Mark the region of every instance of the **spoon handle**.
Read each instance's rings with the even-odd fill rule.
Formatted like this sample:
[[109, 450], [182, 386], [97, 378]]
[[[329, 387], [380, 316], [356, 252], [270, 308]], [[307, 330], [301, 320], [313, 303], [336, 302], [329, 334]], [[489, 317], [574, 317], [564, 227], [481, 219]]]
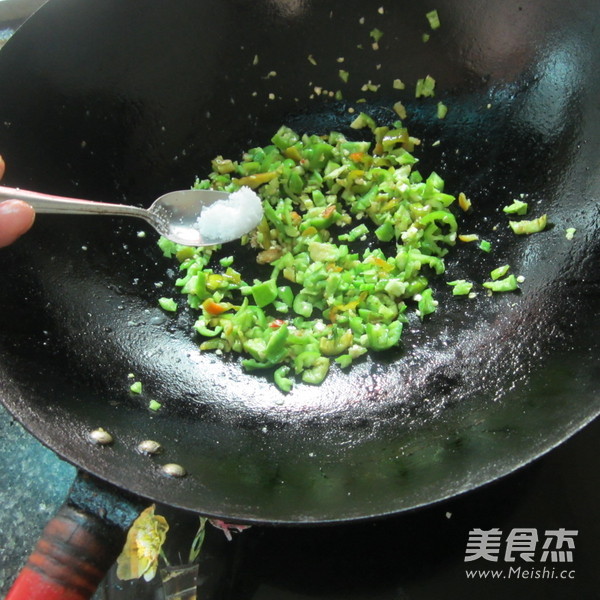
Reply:
[[14, 199], [26, 201], [39, 213], [85, 214], [106, 215], [117, 215], [138, 217], [148, 220], [148, 211], [142, 208], [120, 204], [99, 202], [81, 199], [63, 197], [15, 188], [0, 186], [0, 200]]

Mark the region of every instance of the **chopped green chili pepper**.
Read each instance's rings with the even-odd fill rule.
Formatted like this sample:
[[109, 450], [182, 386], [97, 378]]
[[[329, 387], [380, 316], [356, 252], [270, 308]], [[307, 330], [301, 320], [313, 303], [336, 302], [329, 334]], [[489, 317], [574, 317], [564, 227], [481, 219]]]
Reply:
[[521, 216], [526, 214], [528, 210], [528, 203], [517, 199], [514, 199], [513, 203], [503, 208], [503, 212], [507, 214], [516, 214]]
[[394, 224], [390, 221], [386, 221], [379, 227], [374, 232], [378, 239], [385, 242], [391, 241], [394, 237]]
[[174, 299], [170, 298], [163, 297], [158, 300], [160, 306], [163, 310], [171, 312], [175, 312], [177, 310], [178, 306]]
[[482, 239], [479, 245], [479, 249], [487, 253], [491, 252], [492, 248], [492, 246], [490, 242]]
[[135, 381], [130, 387], [130, 391], [133, 393], [137, 394], [141, 394], [142, 392], [142, 383], [139, 381]]
[[492, 279], [493, 280], [497, 280], [505, 276], [511, 267], [508, 265], [503, 265], [491, 271], [490, 275]]
[[509, 224], [514, 233], [520, 235], [537, 233], [543, 231], [547, 225], [547, 215], [545, 214], [540, 217], [532, 220], [509, 221]]
[[315, 360], [312, 366], [303, 371], [301, 377], [303, 382], [315, 385], [322, 383], [328, 373], [330, 365], [329, 359], [321, 356]]
[[286, 392], [290, 392], [293, 386], [293, 381], [287, 377], [291, 369], [288, 365], [282, 365], [274, 371], [274, 381], [277, 386], [281, 391]]
[[357, 129], [361, 129], [365, 127], [369, 127], [372, 131], [376, 128], [376, 124], [372, 117], [366, 114], [361, 112], [354, 120], [350, 125], [351, 128]]
[[519, 287], [517, 279], [514, 274], [507, 277], [493, 281], [484, 282], [482, 285], [493, 292], [507, 292], [517, 290]]
[[253, 358], [247, 359], [242, 360], [242, 365], [247, 371], [251, 371], [265, 369], [270, 369], [277, 364], [273, 361], [266, 360], [261, 362]]
[[[322, 382], [330, 369], [330, 356], [343, 369], [369, 350], [382, 351], [399, 345], [410, 299], [417, 302], [418, 314], [423, 317], [437, 308], [427, 277], [445, 272], [443, 257], [456, 242], [457, 222], [450, 209], [456, 198], [444, 191], [444, 181], [436, 172], [425, 177], [413, 168], [418, 159], [412, 154], [419, 141], [411, 137], [399, 121], [390, 126], [378, 126], [370, 115], [361, 112], [350, 124], [353, 129], [368, 128], [375, 140], [351, 141], [338, 131], [323, 135], [301, 135], [283, 126], [272, 136], [270, 145], [248, 149], [238, 161], [218, 157], [208, 178], [197, 182], [195, 188], [233, 191], [243, 184], [254, 186], [263, 202], [264, 219], [247, 241], [257, 255], [257, 272], [249, 284], [233, 266], [233, 254], [217, 260], [212, 255], [219, 248], [188, 248], [160, 239], [159, 245], [165, 255], [180, 261], [180, 277], [175, 282], [192, 308], [202, 313], [193, 327], [204, 338], [200, 350], [244, 353], [243, 368], [260, 373], [272, 369], [275, 383], [284, 393], [290, 391], [295, 378], [314, 385]], [[422, 82], [422, 95], [432, 95], [435, 82], [430, 76]], [[351, 246], [365, 239], [368, 247], [359, 251]]]
[[288, 307], [292, 307], [294, 299], [294, 295], [292, 290], [290, 286], [281, 286], [277, 288], [277, 292], [278, 296], [283, 303]]
[[199, 318], [194, 325], [194, 329], [201, 335], [205, 337], [214, 337], [220, 334], [223, 330], [223, 326], [218, 326], [214, 329], [210, 329], [206, 324], [206, 320], [203, 318]]
[[383, 35], [382, 31], [376, 28], [375, 28], [369, 32], [371, 33], [369, 34], [375, 43], [379, 42]]
[[257, 306], [261, 308], [273, 302], [277, 298], [278, 292], [276, 282], [274, 279], [269, 279], [268, 281], [259, 283], [250, 288], [251, 293]]
[[293, 309], [297, 314], [307, 318], [311, 316], [314, 308], [313, 304], [309, 300], [307, 295], [300, 293], [295, 298], [293, 304]]
[[463, 279], [452, 281], [447, 284], [453, 287], [453, 295], [458, 296], [467, 295], [471, 293], [474, 284]]
[[435, 79], [428, 74], [425, 78], [417, 80], [415, 95], [416, 98], [423, 97], [432, 97], [436, 94], [434, 93], [435, 87]]
[[426, 17], [429, 22], [430, 26], [432, 30], [438, 29], [440, 26], [440, 21], [439, 16], [437, 10], [433, 10], [427, 13], [426, 12]]
[[375, 350], [386, 350], [397, 344], [400, 339], [403, 327], [402, 323], [398, 321], [394, 321], [388, 326], [381, 323], [367, 323], [366, 328], [366, 333], [370, 347]]
[[419, 314], [422, 318], [427, 315], [433, 313], [437, 308], [437, 303], [433, 297], [433, 292], [431, 288], [427, 288], [422, 292], [421, 296], [418, 301], [418, 306]]
[[287, 325], [283, 323], [276, 329], [275, 333], [272, 333], [267, 343], [266, 350], [266, 358], [270, 361], [278, 361], [281, 357], [285, 349], [285, 344], [289, 333]]
[[366, 224], [361, 224], [354, 228], [346, 234], [339, 235], [338, 239], [346, 241], [354, 241], [358, 239], [362, 236], [366, 235], [370, 232]]
[[342, 354], [335, 359], [335, 362], [343, 369], [348, 367], [352, 364], [353, 360], [352, 356], [349, 354]]

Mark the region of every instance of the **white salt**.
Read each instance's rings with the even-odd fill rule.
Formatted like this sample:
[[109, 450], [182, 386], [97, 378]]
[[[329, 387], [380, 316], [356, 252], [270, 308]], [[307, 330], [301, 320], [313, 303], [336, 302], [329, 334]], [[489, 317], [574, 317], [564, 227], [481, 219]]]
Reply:
[[218, 201], [202, 210], [196, 225], [205, 243], [216, 244], [222, 243], [239, 238], [258, 226], [263, 216], [262, 202], [256, 193], [247, 186], [243, 186], [238, 190], [230, 194], [227, 199]]

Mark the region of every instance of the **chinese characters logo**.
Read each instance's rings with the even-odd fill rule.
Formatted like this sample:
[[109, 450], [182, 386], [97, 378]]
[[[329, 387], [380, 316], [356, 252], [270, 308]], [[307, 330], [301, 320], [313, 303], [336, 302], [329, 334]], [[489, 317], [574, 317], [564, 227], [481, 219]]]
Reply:
[[573, 563], [574, 538], [578, 535], [578, 531], [561, 528], [553, 530], [545, 530], [541, 536], [536, 528], [514, 528], [505, 536], [503, 545], [503, 532], [497, 528], [486, 530], [476, 528], [469, 531], [464, 561], [469, 562], [481, 559], [492, 562], [498, 562], [501, 557], [504, 562], [513, 562], [518, 558], [525, 562], [560, 563]]

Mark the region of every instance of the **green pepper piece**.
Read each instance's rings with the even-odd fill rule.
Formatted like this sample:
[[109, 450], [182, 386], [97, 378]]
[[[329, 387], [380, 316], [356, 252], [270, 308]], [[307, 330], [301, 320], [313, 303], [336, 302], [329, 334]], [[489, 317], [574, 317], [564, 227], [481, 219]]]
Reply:
[[424, 97], [432, 97], [436, 94], [434, 93], [435, 87], [436, 82], [434, 78], [429, 75], [428, 74], [425, 78], [419, 79], [417, 81], [415, 92], [415, 98]]
[[268, 340], [266, 348], [266, 359], [275, 362], [280, 360], [284, 352], [287, 339], [289, 335], [289, 331], [287, 326], [284, 322], [271, 334]]
[[267, 369], [273, 367], [275, 363], [271, 361], [259, 361], [253, 358], [247, 359], [242, 360], [242, 366], [248, 371]]
[[312, 367], [315, 363], [321, 356], [320, 352], [309, 350], [305, 350], [296, 356], [294, 360], [294, 371], [298, 374], [308, 368]]
[[290, 371], [290, 367], [287, 365], [283, 365], [274, 371], [274, 381], [278, 388], [282, 391], [286, 393], [290, 392], [293, 386], [293, 381], [287, 377]]
[[299, 315], [306, 318], [310, 317], [313, 311], [313, 305], [308, 298], [304, 293], [300, 292], [295, 298], [293, 304], [293, 310]]
[[271, 140], [274, 145], [280, 150], [283, 151], [297, 143], [299, 139], [298, 135], [294, 131], [288, 127], [282, 125]]
[[301, 193], [304, 188], [304, 183], [300, 175], [296, 172], [292, 171], [289, 175], [288, 179], [283, 182], [283, 187], [286, 192], [291, 195], [297, 195]]
[[326, 378], [330, 365], [330, 359], [321, 356], [316, 359], [311, 367], [302, 371], [302, 381], [314, 385], [319, 385]]
[[221, 156], [217, 156], [212, 162], [211, 165], [214, 171], [216, 171], [221, 174], [230, 173], [235, 171], [236, 165], [229, 159], [225, 159]]
[[189, 246], [178, 246], [177, 251], [175, 255], [177, 259], [182, 263], [187, 260], [192, 259], [197, 249]]
[[[259, 337], [250, 337], [249, 339], [245, 339], [243, 343], [243, 347], [245, 351], [249, 353], [254, 359], [260, 363], [265, 363], [266, 346], [266, 342], [263, 338]], [[256, 332], [255, 335], [256, 336], [263, 332]]]
[[201, 271], [197, 274], [194, 287], [191, 293], [197, 296], [201, 300], [205, 300], [212, 295], [206, 287], [207, 275], [205, 271]]
[[274, 208], [266, 201], [263, 205], [264, 214], [268, 221], [272, 223], [279, 232], [286, 235], [286, 225], [279, 216], [276, 212]]
[[292, 307], [294, 299], [294, 295], [292, 290], [290, 286], [279, 286], [277, 289], [277, 293], [280, 300], [288, 307]]
[[418, 301], [418, 307], [419, 313], [422, 318], [427, 315], [432, 313], [436, 310], [437, 306], [437, 302], [433, 299], [433, 292], [431, 288], [427, 288], [421, 293], [421, 297]]
[[243, 304], [234, 316], [233, 320], [237, 326], [241, 331], [245, 332], [255, 326], [256, 326], [262, 330], [266, 327], [266, 316], [263, 310], [257, 306], [248, 304], [247, 298], [245, 299]]
[[231, 254], [230, 256], [224, 257], [219, 260], [220, 265], [224, 267], [228, 267], [232, 265], [234, 260], [234, 258]]
[[511, 214], [524, 215], [528, 212], [528, 203], [517, 199], [514, 199], [513, 203], [503, 208], [503, 212], [507, 214]]
[[173, 312], [177, 311], [178, 306], [174, 299], [170, 298], [163, 297], [158, 300], [159, 305], [162, 309], [169, 312]]
[[532, 220], [509, 221], [509, 225], [515, 234], [521, 235], [537, 233], [543, 231], [547, 225], [547, 215], [545, 214], [540, 217]]
[[497, 280], [506, 275], [510, 268], [511, 267], [507, 264], [499, 267], [491, 271], [490, 275], [492, 279], [493, 280]]
[[300, 228], [303, 231], [311, 226], [319, 230], [329, 227], [340, 219], [341, 215], [336, 209], [327, 211], [326, 216], [323, 216], [323, 210], [319, 216], [313, 217], [303, 220], [302, 224]]
[[517, 290], [519, 287], [517, 279], [513, 273], [507, 277], [493, 281], [485, 282], [482, 284], [485, 288], [489, 289], [493, 292], [508, 292]]
[[403, 327], [402, 323], [398, 321], [395, 321], [387, 325], [380, 323], [367, 323], [366, 328], [366, 333], [370, 348], [379, 351], [388, 349], [395, 345], [399, 342], [402, 332]]
[[139, 381], [137, 381], [132, 384], [131, 383], [130, 390], [131, 392], [137, 394], [141, 394], [142, 392], [142, 383]]
[[237, 173], [244, 177], [262, 172], [264, 172], [259, 161], [245, 161], [238, 165], [237, 169]]
[[354, 341], [354, 337], [351, 331], [344, 331], [340, 332], [339, 330], [333, 333], [333, 337], [321, 337], [319, 341], [319, 349], [322, 354], [328, 356], [335, 356], [347, 350], [351, 346]]
[[329, 144], [322, 142], [304, 148], [303, 153], [304, 158], [308, 161], [308, 168], [313, 171], [322, 169], [332, 157], [334, 148]]
[[356, 315], [352, 315], [348, 320], [348, 324], [353, 333], [357, 335], [362, 335], [365, 331], [365, 323], [361, 317]]
[[163, 253], [166, 258], [170, 258], [177, 253], [178, 246], [179, 245], [161, 236], [157, 242], [159, 247]]
[[366, 224], [362, 223], [355, 227], [346, 234], [342, 234], [338, 236], [338, 240], [348, 241], [352, 242], [365, 235], [369, 233], [369, 230]]
[[453, 214], [446, 210], [439, 210], [428, 213], [420, 218], [420, 222], [423, 226], [435, 222], [436, 224], [441, 223], [448, 226], [451, 232], [456, 232], [458, 227], [457, 221]]
[[474, 284], [463, 279], [455, 280], [456, 281], [446, 282], [453, 287], [453, 295], [458, 296], [468, 295], [472, 290]]
[[352, 356], [349, 354], [345, 354], [338, 356], [335, 360], [335, 362], [343, 369], [348, 367], [352, 364], [353, 360]]
[[380, 241], [387, 242], [392, 240], [394, 236], [394, 228], [393, 224], [389, 221], [385, 221], [384, 223], [375, 230], [375, 234]]
[[426, 17], [429, 22], [430, 26], [432, 30], [438, 29], [440, 26], [440, 21], [439, 16], [437, 10], [435, 10], [435, 9], [431, 11], [426, 13]]
[[219, 325], [213, 329], [207, 328], [206, 322], [204, 318], [199, 318], [194, 325], [194, 329], [201, 335], [205, 337], [215, 337], [223, 331], [223, 327]]
[[369, 127], [372, 131], [376, 128], [376, 124], [372, 117], [363, 112], [361, 112], [354, 120], [350, 125], [351, 128], [356, 129], [361, 129], [365, 127]]
[[273, 278], [257, 284], [250, 288], [251, 293], [257, 306], [261, 308], [270, 304], [277, 298], [277, 287], [276, 282]]

